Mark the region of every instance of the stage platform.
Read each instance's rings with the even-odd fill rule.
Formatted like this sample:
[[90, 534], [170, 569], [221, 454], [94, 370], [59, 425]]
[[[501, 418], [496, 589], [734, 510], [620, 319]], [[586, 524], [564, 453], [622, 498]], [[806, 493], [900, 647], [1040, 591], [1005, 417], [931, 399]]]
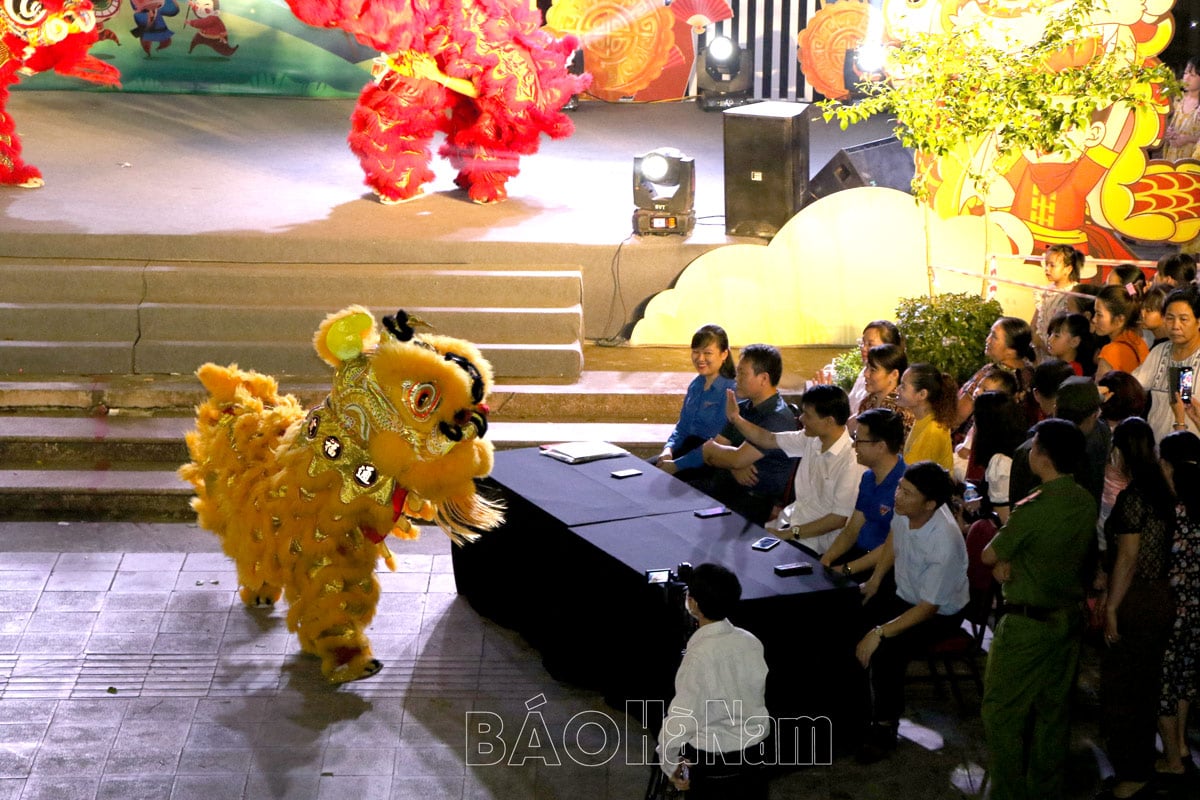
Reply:
[[[682, 269], [702, 252], [728, 243], [765, 241], [725, 237], [722, 114], [702, 112], [694, 103], [620, 104], [585, 102], [572, 115], [577, 132], [569, 139], [543, 142], [540, 154], [522, 160], [520, 175], [509, 183], [509, 201], [487, 206], [474, 205], [452, 184], [453, 170], [440, 158], [433, 162], [438, 176], [424, 198], [398, 206], [382, 206], [364, 188], [359, 167], [345, 142], [352, 101], [269, 97], [154, 95], [111, 92], [16, 91], [8, 106], [21, 134], [27, 161], [42, 169], [47, 184], [39, 190], [0, 189], [0, 256], [22, 259], [278, 264], [286, 281], [286, 264], [481, 264], [578, 265], [583, 273], [583, 335], [591, 339], [615, 336], [634, 320], [645, 300], [669, 286]], [[661, 146], [674, 146], [696, 159], [698, 224], [691, 236], [631, 236], [633, 156]], [[815, 174], [840, 148], [891, 135], [887, 120], [875, 119], [844, 132], [818, 120], [811, 125], [810, 170]]]

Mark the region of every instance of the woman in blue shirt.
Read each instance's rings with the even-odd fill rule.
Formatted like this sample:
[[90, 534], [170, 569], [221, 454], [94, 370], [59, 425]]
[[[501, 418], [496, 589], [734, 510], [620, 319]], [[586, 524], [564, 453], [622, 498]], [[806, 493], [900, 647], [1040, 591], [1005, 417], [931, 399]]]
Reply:
[[[704, 470], [701, 445], [721, 432], [725, 425], [725, 391], [734, 388], [735, 370], [725, 330], [716, 324], [706, 324], [696, 331], [691, 340], [691, 360], [698, 374], [688, 387], [678, 423], [660, 454], [650, 461], [666, 472], [678, 475], [686, 470]], [[683, 474], [680, 478], [688, 478], [691, 474]]]

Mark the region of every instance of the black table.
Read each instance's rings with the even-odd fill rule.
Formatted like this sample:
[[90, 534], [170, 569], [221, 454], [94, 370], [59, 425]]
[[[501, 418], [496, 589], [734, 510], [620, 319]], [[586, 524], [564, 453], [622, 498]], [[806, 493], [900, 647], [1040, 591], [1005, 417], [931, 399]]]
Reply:
[[[763, 642], [769, 669], [767, 699], [773, 717], [829, 717], [840, 741], [854, 739], [862, 713], [861, 673], [852, 657], [859, 630], [859, 595], [855, 583], [825, 572], [811, 553], [785, 542], [766, 552], [750, 548], [766, 531], [736, 514], [702, 519], [692, 512], [715, 505], [712, 499], [631, 455], [570, 466], [531, 449], [497, 452], [494, 470], [479, 490], [501, 497], [507, 506], [506, 524], [466, 547], [453, 549], [456, 588], [479, 612], [519, 632], [543, 653], [544, 663], [554, 677], [602, 690], [608, 702], [641, 717], [642, 702], [669, 701], [682, 646], [690, 632], [680, 588], [648, 584], [645, 572], [712, 561], [734, 570], [743, 586], [743, 600], [730, 621], [754, 633]], [[773, 566], [803, 559], [816, 565], [812, 575], [779, 577]], [[610, 477], [614, 469], [641, 468], [644, 474], [620, 480]]]

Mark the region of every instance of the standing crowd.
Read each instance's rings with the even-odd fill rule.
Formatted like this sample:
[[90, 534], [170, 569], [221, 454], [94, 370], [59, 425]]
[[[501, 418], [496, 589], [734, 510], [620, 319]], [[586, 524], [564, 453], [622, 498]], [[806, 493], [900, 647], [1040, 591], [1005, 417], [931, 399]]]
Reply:
[[[813, 383], [793, 407], [778, 394], [783, 362], [778, 348], [763, 343], [743, 347], [735, 365], [724, 330], [707, 324], [692, 339], [692, 359], [698, 374], [688, 389], [678, 427], [654, 463], [770, 531], [815, 553], [824, 567], [859, 580], [866, 620], [855, 650], [869, 695], [870, 719], [857, 754], [865, 762], [886, 758], [896, 745], [908, 662], [957, 631], [975, 602], [980, 573], [1002, 587], [985, 677], [982, 708], [993, 798], [1061, 798], [1069, 735], [1069, 708], [1083, 639], [1089, 630], [1103, 643], [1101, 697], [1105, 749], [1115, 771], [1097, 797], [1138, 798], [1178, 780], [1192, 762], [1185, 735], [1200, 665], [1200, 402], [1191, 398], [1192, 379], [1200, 369], [1200, 302], [1195, 260], [1186, 254], [1163, 257], [1150, 281], [1134, 264], [1113, 268], [1102, 285], [1079, 282], [1084, 255], [1068, 246], [1053, 246], [1043, 255], [1047, 281], [1031, 321], [1002, 316], [990, 328], [977, 373], [960, 386], [934, 363], [909, 363], [902, 329], [883, 319], [866, 324], [860, 343], [864, 366], [850, 392], [831, 384]], [[721, 738], [699, 732], [689, 745], [701, 751]], [[663, 770], [679, 782], [679, 763], [664, 761]], [[758, 685], [766, 666], [753, 668]]]

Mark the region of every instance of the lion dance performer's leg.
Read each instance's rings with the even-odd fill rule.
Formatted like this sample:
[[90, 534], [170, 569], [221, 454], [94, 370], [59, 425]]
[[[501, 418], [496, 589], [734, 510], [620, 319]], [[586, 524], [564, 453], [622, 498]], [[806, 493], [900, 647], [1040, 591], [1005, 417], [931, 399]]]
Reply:
[[[574, 125], [561, 110], [574, 94], [584, 91], [591, 77], [572, 75], [565, 66], [577, 43], [573, 36], [558, 40], [540, 29], [540, 13], [526, 4], [504, 0], [484, 0], [461, 5], [461, 26], [453, 30], [442, 60], [448, 62], [447, 73], [472, 76], [475, 98], [456, 95], [446, 131], [448, 139], [439, 152], [460, 171], [455, 182], [477, 203], [490, 203], [506, 198], [506, 181], [519, 173], [519, 157], [537, 152], [541, 134], [557, 139], [571, 134]], [[464, 69], [458, 61], [476, 65], [479, 69]], [[494, 24], [500, 18], [507, 24]]]
[[325, 531], [337, 530], [338, 522], [330, 519], [327, 527], [318, 524], [306, 538], [295, 537], [280, 546], [289, 547], [294, 559], [291, 580], [287, 582], [286, 593], [289, 605], [288, 626], [297, 633], [303, 651], [320, 657], [323, 676], [333, 682], [346, 682], [375, 674], [383, 665], [373, 656], [365, 630], [373, 618], [379, 598], [379, 585], [374, 575], [380, 548], [357, 528], [329, 534]]
[[429, 145], [439, 125], [440, 103], [444, 102], [444, 93], [440, 86], [429, 81], [389, 74], [378, 83], [370, 83], [362, 92], [352, 117], [352, 127], [348, 139], [351, 150], [359, 159], [365, 175], [364, 183], [373, 189], [383, 203], [403, 202], [420, 195], [422, 185], [433, 179], [434, 175], [428, 166], [431, 156]]
[[31, 188], [43, 186], [41, 173], [37, 168], [23, 162], [21, 158], [21, 144], [15, 129], [15, 122], [7, 110], [7, 103], [9, 99], [9, 87], [17, 82], [18, 78], [16, 72], [21, 63], [10, 56], [6, 61], [7, 52], [0, 43], [0, 184], [16, 185]]
[[470, 98], [458, 96], [459, 100], [451, 110], [446, 142], [440, 150], [440, 154], [447, 158], [457, 171], [455, 182], [458, 187], [467, 191], [472, 201], [482, 204], [500, 201], [507, 197], [506, 181], [519, 173], [519, 155], [508, 148], [500, 129], [504, 122], [495, 117]]

